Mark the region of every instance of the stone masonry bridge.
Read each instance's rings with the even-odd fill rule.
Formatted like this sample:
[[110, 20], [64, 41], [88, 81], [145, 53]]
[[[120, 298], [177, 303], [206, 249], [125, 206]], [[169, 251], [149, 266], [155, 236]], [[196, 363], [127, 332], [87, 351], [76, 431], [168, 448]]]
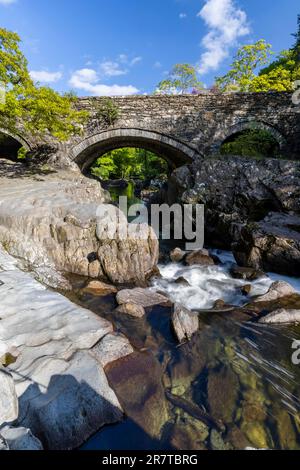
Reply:
[[105, 98], [79, 98], [78, 108], [90, 111], [91, 117], [80, 136], [72, 137], [68, 142], [60, 143], [46, 136], [42, 141], [23, 132], [13, 137], [35, 154], [45, 152], [45, 148], [51, 148], [52, 160], [59, 166], [71, 166], [78, 165], [83, 171], [98, 157], [112, 149], [128, 146], [140, 147], [150, 150], [167, 159], [173, 168], [194, 160], [216, 154], [225, 140], [229, 137], [243, 130], [252, 128], [268, 130], [277, 141], [282, 155], [287, 158], [300, 159], [300, 108], [293, 104], [291, 93], [229, 93], [223, 94], [204, 92], [200, 95], [164, 96], [145, 96], [117, 97], [113, 99], [120, 112], [118, 120], [110, 127], [97, 118], [97, 111]]

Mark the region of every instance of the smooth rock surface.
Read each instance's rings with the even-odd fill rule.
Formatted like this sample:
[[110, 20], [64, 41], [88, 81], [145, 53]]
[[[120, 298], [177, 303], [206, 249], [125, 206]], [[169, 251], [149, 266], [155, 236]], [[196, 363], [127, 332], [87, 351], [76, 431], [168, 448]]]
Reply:
[[29, 429], [23, 428], [15, 428], [7, 426], [1, 429], [1, 434], [6, 441], [10, 451], [39, 451], [43, 450], [43, 447], [41, 441], [35, 437]]
[[[0, 250], [0, 279], [3, 283], [0, 287], [1, 302], [0, 339], [10, 347], [16, 346], [21, 353], [17, 360], [9, 369], [14, 378], [16, 391], [19, 401], [19, 413], [17, 425], [31, 430], [35, 436], [39, 438], [46, 449], [69, 449], [78, 447], [105, 424], [115, 422], [122, 418], [122, 409], [115, 394], [108, 383], [101, 363], [91, 355], [91, 350], [100, 340], [113, 331], [112, 324], [89, 311], [75, 305], [60, 294], [48, 290], [27, 273], [22, 272], [16, 268], [11, 257]], [[115, 347], [122, 350], [123, 344], [115, 342]], [[10, 418], [16, 418], [15, 408]], [[3, 270], [4, 265], [11, 270]]]
[[92, 353], [101, 364], [103, 368], [112, 362], [131, 354], [135, 351], [126, 337], [120, 334], [115, 333], [106, 335], [99, 343], [92, 348]]
[[134, 289], [125, 289], [118, 292], [117, 297], [117, 301], [119, 305], [121, 305], [129, 303], [133, 303], [141, 306], [145, 308], [154, 306], [164, 304], [168, 302], [168, 298], [150, 289], [144, 288], [136, 288]]
[[273, 283], [272, 284], [267, 293], [258, 297], [254, 298], [254, 302], [264, 302], [273, 301], [279, 299], [283, 297], [287, 297], [291, 295], [296, 293], [296, 291], [291, 285], [284, 281], [277, 281]]
[[300, 310], [290, 309], [290, 310], [282, 308], [283, 309], [278, 309], [263, 317], [259, 320], [260, 323], [269, 324], [287, 324], [300, 323]]
[[5, 451], [9, 450], [8, 444], [7, 443], [4, 438], [0, 435], [0, 451]]
[[[130, 282], [138, 284], [144, 282], [154, 269], [158, 261], [158, 241], [152, 229], [145, 225], [141, 227], [142, 236], [138, 239], [130, 231], [134, 232], [134, 225], [129, 227], [123, 213], [116, 207], [107, 203], [109, 199], [107, 194], [96, 180], [86, 178], [79, 172], [59, 172], [38, 178], [33, 176], [21, 179], [0, 177], [0, 241], [12, 255], [19, 258], [35, 269], [47, 269], [78, 274], [95, 278], [106, 276], [112, 284]], [[117, 223], [119, 219], [128, 233], [128, 237], [123, 238]]]
[[6, 370], [0, 368], [0, 426], [4, 423], [10, 423], [15, 421], [18, 417], [18, 399], [16, 393], [14, 382], [12, 375]]
[[121, 313], [137, 318], [141, 318], [145, 316], [145, 310], [143, 306], [137, 304], [131, 303], [126, 303], [121, 305], [115, 310], [120, 313]]
[[198, 314], [192, 312], [179, 304], [175, 304], [173, 313], [172, 318], [172, 324], [177, 338], [180, 343], [186, 340], [190, 340], [193, 334], [198, 330], [199, 326], [199, 321]]
[[87, 293], [92, 294], [92, 295], [101, 297], [104, 296], [117, 293], [117, 289], [113, 286], [100, 281], [92, 281], [88, 283], [88, 284], [82, 291], [83, 293]]

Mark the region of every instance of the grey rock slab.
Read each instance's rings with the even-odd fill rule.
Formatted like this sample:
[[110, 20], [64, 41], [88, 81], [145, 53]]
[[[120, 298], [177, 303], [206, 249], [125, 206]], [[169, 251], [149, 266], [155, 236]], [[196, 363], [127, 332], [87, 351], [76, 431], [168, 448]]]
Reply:
[[8, 444], [7, 443], [3, 437], [3, 436], [0, 435], [0, 451], [5, 451], [9, 450]]
[[39, 451], [43, 450], [43, 446], [40, 440], [34, 436], [30, 430], [25, 428], [16, 428], [7, 426], [1, 429], [1, 435], [5, 440], [8, 446], [10, 451]]
[[109, 385], [105, 374], [99, 362], [86, 351], [77, 352], [69, 361], [49, 358], [42, 360], [31, 376], [31, 382], [20, 397], [20, 416], [17, 424], [30, 429], [37, 437], [41, 439], [46, 449], [59, 450], [76, 448], [102, 427], [106, 424], [117, 422], [122, 418], [123, 412], [115, 394]]
[[284, 281], [277, 281], [273, 283], [272, 283], [267, 293], [258, 297], [253, 301], [256, 302], [267, 302], [276, 300], [280, 298], [295, 294], [297, 292], [296, 291], [291, 285]]
[[15, 421], [18, 417], [18, 399], [16, 393], [14, 382], [12, 375], [6, 370], [0, 368], [0, 426], [4, 423], [10, 423]]
[[168, 302], [168, 298], [150, 289], [145, 288], [137, 288], [133, 289], [125, 289], [118, 292], [117, 297], [117, 301], [119, 305], [131, 303], [139, 305], [145, 308], [167, 303]]
[[263, 317], [259, 320], [260, 323], [269, 324], [287, 324], [300, 323], [300, 310], [292, 309], [288, 309], [280, 308], [282, 309], [278, 309]]
[[[3, 283], [0, 287], [1, 302], [0, 343], [9, 349], [17, 347], [19, 354], [15, 363], [9, 366], [10, 376], [6, 369], [1, 373], [6, 379], [0, 381], [0, 391], [6, 383], [6, 395], [0, 392], [0, 409], [2, 413], [0, 422], [11, 422], [17, 419], [16, 425], [31, 430], [47, 449], [71, 449], [77, 447], [107, 423], [112, 423], [122, 419], [123, 412], [115, 394], [108, 384], [102, 364], [110, 360], [110, 354], [117, 353], [120, 358], [125, 351], [125, 340], [115, 341], [116, 351], [108, 351], [109, 338], [104, 344], [101, 361], [91, 355], [91, 349], [114, 330], [110, 322], [97, 316], [91, 312], [74, 304], [60, 294], [50, 291], [34, 279], [30, 274], [16, 269], [0, 272], [0, 279]], [[12, 406], [8, 407], [9, 400], [14, 400]], [[17, 411], [17, 397], [19, 404], [19, 415]], [[5, 260], [7, 256], [3, 251], [2, 255]]]

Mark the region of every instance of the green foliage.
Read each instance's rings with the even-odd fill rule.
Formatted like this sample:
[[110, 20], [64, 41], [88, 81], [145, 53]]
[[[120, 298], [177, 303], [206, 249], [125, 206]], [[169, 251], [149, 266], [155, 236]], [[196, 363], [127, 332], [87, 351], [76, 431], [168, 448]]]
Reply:
[[152, 178], [158, 175], [168, 173], [168, 166], [166, 162], [153, 153], [143, 149], [137, 148], [122, 148], [111, 151], [96, 160], [94, 164], [91, 168], [91, 173], [103, 179], [129, 179], [133, 177], [143, 178]]
[[120, 111], [116, 104], [115, 103], [112, 98], [106, 98], [98, 108], [96, 114], [96, 118], [104, 122], [106, 125], [111, 126], [118, 120], [120, 115]]
[[176, 64], [171, 71], [168, 78], [160, 82], [157, 87], [156, 93], [169, 94], [182, 94], [191, 92], [194, 89], [203, 89], [203, 84], [199, 81], [198, 81], [196, 69], [192, 65], [186, 64]]
[[85, 112], [80, 112], [76, 110], [74, 106], [76, 98], [70, 94], [61, 95], [48, 87], [41, 86], [33, 82], [29, 74], [27, 61], [20, 49], [20, 39], [18, 35], [3, 28], [0, 28], [0, 82], [2, 82], [5, 88], [5, 101], [0, 103], [0, 126], [12, 132], [16, 130], [17, 122], [21, 119], [25, 127], [25, 129], [34, 134], [40, 134], [49, 133], [60, 140], [66, 140], [73, 134], [79, 133], [82, 129], [82, 125], [87, 119], [89, 115]]
[[276, 60], [266, 68], [261, 71], [258, 76], [254, 78], [250, 86], [250, 91], [257, 92], [276, 91], [281, 92], [292, 92], [294, 89], [294, 85], [295, 81], [300, 79], [300, 62], [297, 61], [293, 50], [288, 50], [280, 53]]
[[238, 91], [245, 92], [249, 91], [253, 80], [256, 77], [255, 72], [258, 68], [268, 63], [271, 55], [271, 45], [262, 39], [253, 44], [244, 46], [239, 49], [232, 64], [229, 72], [225, 75], [216, 79], [216, 86], [223, 91]]
[[248, 130], [243, 131], [233, 136], [222, 145], [220, 154], [225, 155], [235, 155], [259, 158], [268, 157], [279, 157], [279, 147], [277, 142], [269, 132], [253, 128]]
[[260, 67], [267, 65], [272, 54], [271, 47], [266, 41], [261, 40], [252, 45], [248, 45], [240, 48], [237, 54], [229, 72], [224, 76], [216, 79], [216, 85], [221, 91], [264, 92], [272, 91], [283, 92], [293, 92], [295, 81], [300, 80], [300, 14], [298, 17], [298, 32], [293, 35], [297, 41], [291, 49], [283, 51], [278, 55], [274, 61], [257, 73]]
[[18, 151], [17, 156], [18, 159], [26, 159], [28, 151], [25, 147], [21, 147]]

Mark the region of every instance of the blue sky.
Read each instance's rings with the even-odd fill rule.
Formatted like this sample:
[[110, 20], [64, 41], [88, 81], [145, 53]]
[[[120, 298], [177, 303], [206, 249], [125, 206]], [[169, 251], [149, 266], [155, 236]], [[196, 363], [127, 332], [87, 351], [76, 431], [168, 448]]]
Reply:
[[290, 47], [293, 41], [291, 35], [296, 29], [296, 18], [300, 10], [299, 0], [50, 0], [0, 0], [0, 26], [19, 32], [23, 40], [23, 49], [29, 61], [29, 66], [34, 78], [61, 91], [73, 89], [79, 95], [111, 95], [141, 93], [151, 93], [175, 63], [187, 62], [195, 65], [201, 74], [200, 79], [207, 85], [212, 84], [215, 76], [225, 73], [238, 46], [263, 38], [272, 44], [275, 51]]

